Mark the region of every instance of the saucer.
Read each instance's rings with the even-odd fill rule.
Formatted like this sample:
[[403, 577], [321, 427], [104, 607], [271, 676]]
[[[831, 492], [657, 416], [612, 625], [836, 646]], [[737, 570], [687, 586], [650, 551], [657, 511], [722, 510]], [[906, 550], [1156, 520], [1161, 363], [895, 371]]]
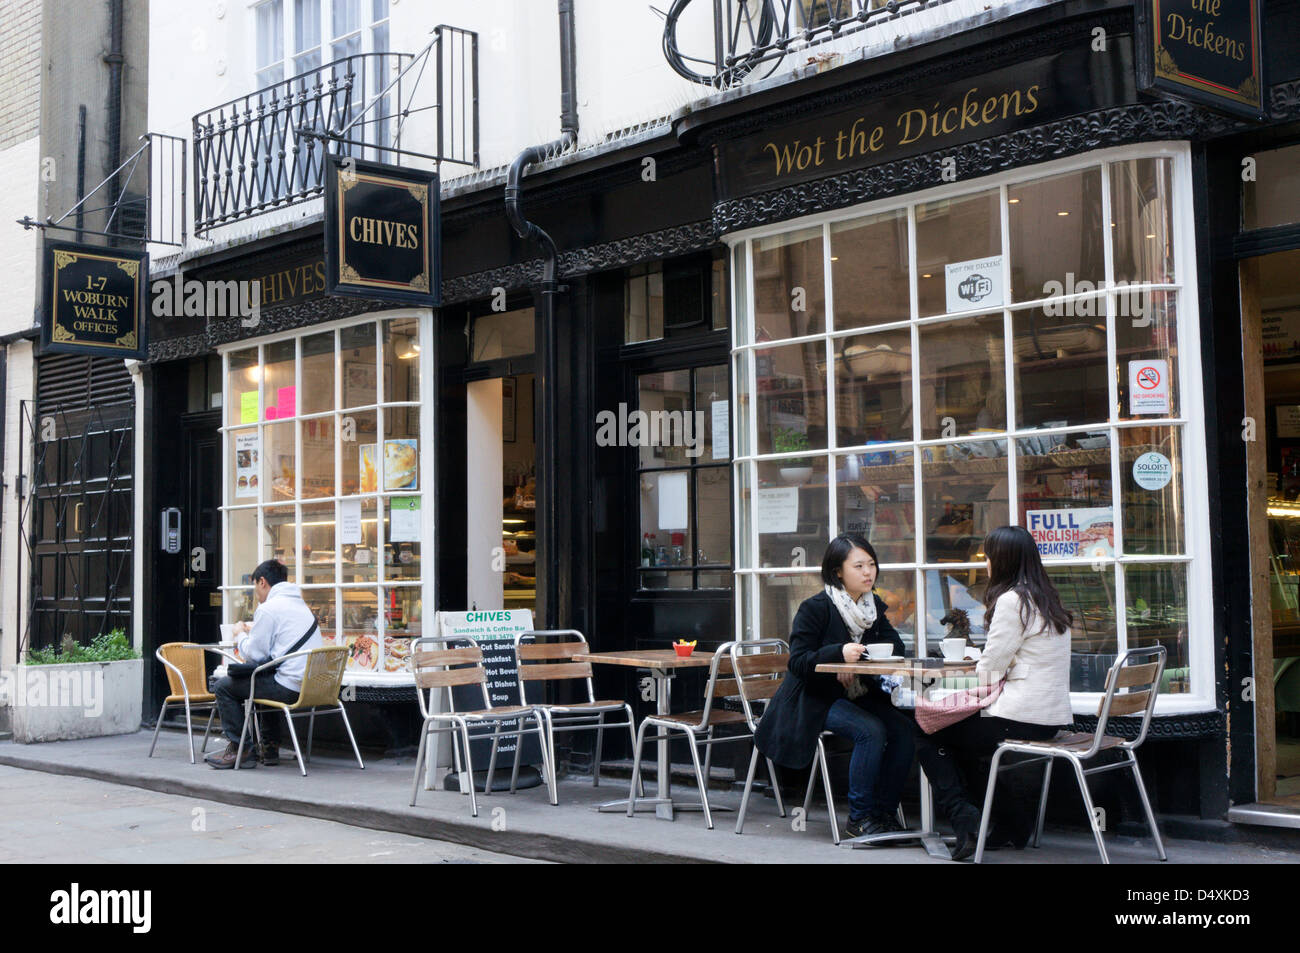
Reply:
[[944, 665], [962, 665], [973, 664], [976, 660], [969, 659], [953, 660], [944, 659]]
[[864, 655], [860, 660], [860, 663], [892, 662], [903, 661], [903, 656], [889, 656], [877, 658], [871, 658]]

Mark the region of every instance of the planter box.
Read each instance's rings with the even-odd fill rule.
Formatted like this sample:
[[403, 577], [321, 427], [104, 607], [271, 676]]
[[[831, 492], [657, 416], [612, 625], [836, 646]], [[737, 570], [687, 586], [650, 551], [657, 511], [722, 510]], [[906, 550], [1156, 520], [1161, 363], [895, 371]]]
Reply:
[[143, 659], [123, 661], [44, 665], [16, 665], [5, 670], [0, 689], [10, 713], [14, 741], [27, 743], [84, 738], [135, 732], [140, 728], [142, 717]]

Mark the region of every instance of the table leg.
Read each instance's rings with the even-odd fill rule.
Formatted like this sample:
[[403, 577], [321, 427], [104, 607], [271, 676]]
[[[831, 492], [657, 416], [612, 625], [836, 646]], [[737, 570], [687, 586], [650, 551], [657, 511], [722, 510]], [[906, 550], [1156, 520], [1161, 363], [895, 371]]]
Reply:
[[[663, 819], [674, 820], [671, 790], [671, 769], [669, 751], [668, 731], [661, 731], [657, 744], [658, 768], [656, 791], [657, 800], [656, 809], [656, 816]], [[671, 673], [664, 671], [655, 671], [657, 703], [657, 715], [667, 715], [671, 713]]]

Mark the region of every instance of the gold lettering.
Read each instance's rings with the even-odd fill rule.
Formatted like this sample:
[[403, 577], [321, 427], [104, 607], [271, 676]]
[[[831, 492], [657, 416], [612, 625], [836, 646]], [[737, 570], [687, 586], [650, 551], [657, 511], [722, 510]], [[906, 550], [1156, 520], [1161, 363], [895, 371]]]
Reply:
[[[898, 144], [907, 145], [918, 140], [925, 132], [927, 120], [926, 112], [922, 109], [912, 109], [899, 116], [896, 125], [903, 126], [906, 121], [903, 135]], [[919, 116], [919, 128], [914, 135], [912, 134], [913, 122], [913, 116]]]

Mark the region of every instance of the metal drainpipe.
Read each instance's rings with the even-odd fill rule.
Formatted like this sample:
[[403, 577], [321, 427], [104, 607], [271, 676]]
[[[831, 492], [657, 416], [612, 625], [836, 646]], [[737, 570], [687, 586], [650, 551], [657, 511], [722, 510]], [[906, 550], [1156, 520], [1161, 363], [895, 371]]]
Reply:
[[[109, 67], [107, 114], [106, 174], [112, 173], [120, 165], [122, 114], [122, 79], [124, 59], [123, 50], [124, 17], [123, 0], [110, 0], [110, 47], [103, 60]], [[108, 196], [110, 207], [116, 209], [120, 197], [121, 189], [118, 177], [114, 176], [110, 183]], [[122, 223], [119, 216], [113, 227], [112, 231], [122, 231]], [[116, 245], [118, 240], [110, 239], [110, 244]]]
[[545, 254], [543, 278], [541, 283], [542, 301], [538, 339], [539, 405], [535, 412], [538, 423], [537, 445], [537, 551], [543, 573], [542, 590], [543, 626], [555, 629], [559, 624], [559, 595], [556, 553], [557, 547], [556, 438], [558, 431], [558, 413], [555, 331], [555, 297], [562, 289], [558, 282], [558, 251], [554, 241], [544, 230], [526, 219], [521, 207], [521, 179], [527, 167], [567, 148], [576, 141], [578, 126], [575, 91], [575, 53], [573, 0], [558, 0], [561, 80], [561, 137], [547, 144], [525, 148], [510, 165], [505, 190], [506, 215], [517, 234], [523, 239], [540, 244]]

